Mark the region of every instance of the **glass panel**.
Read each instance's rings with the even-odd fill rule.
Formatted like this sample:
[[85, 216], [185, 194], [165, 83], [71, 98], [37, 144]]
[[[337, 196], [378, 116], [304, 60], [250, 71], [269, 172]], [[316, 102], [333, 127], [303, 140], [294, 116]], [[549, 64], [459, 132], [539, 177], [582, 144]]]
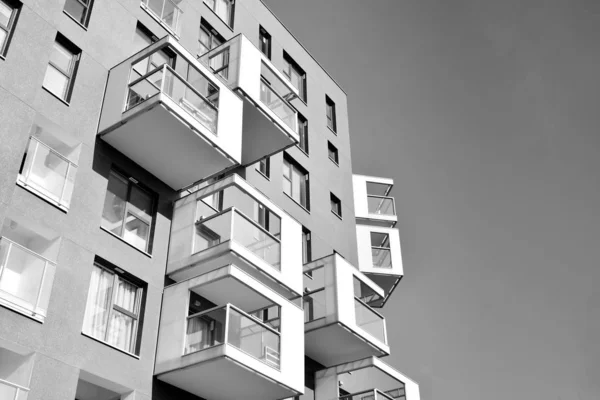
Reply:
[[66, 99], [69, 83], [69, 78], [60, 72], [50, 64], [47, 67], [46, 73], [43, 84], [43, 87], [47, 89], [62, 99]]
[[284, 122], [289, 127], [296, 132], [296, 122], [297, 116], [296, 111], [275, 92], [271, 87], [271, 86], [261, 79], [261, 85], [260, 100]]
[[138, 216], [142, 218], [151, 219], [152, 211], [152, 197], [146, 192], [142, 190], [137, 186], [133, 185], [131, 189], [130, 198], [129, 200], [130, 204], [130, 210]]
[[393, 198], [389, 197], [381, 197], [369, 195], [368, 198], [368, 211], [370, 214], [389, 215], [395, 215], [394, 202]]
[[125, 228], [123, 236], [123, 239], [132, 245], [146, 252], [148, 245], [148, 241], [150, 228], [148, 224], [139, 219], [132, 214], [128, 212], [125, 224]]
[[59, 44], [55, 42], [54, 45], [54, 50], [50, 56], [50, 60], [56, 68], [60, 69], [65, 75], [70, 75], [72, 69], [72, 65], [74, 60], [74, 55], [69, 51]]
[[5, 255], [5, 261], [1, 268], [0, 283], [0, 296], [13, 303], [29, 310], [35, 310], [37, 299], [41, 289], [42, 279], [46, 263], [43, 259], [4, 239], [0, 243], [1, 253]]
[[134, 352], [134, 348], [137, 323], [136, 323], [135, 319], [116, 310], [112, 310], [111, 318], [108, 335], [106, 342], [112, 345], [129, 352]]
[[162, 69], [156, 71], [144, 79], [138, 82], [133, 85], [129, 86], [128, 100], [125, 112], [126, 111], [141, 103], [159, 93], [162, 81], [163, 73]]
[[149, 9], [155, 13], [159, 18], [162, 17], [163, 4], [165, 0], [145, 0], [145, 2]]
[[83, 24], [84, 22], [86, 7], [76, 0], [67, 0], [65, 4], [64, 10], [70, 15], [78, 21]]
[[360, 280], [354, 275], [354, 296], [360, 299], [366, 303], [369, 304], [373, 302], [381, 299], [381, 296], [378, 294], [370, 287]]
[[391, 257], [391, 253], [390, 249], [378, 248], [372, 248], [372, 255], [373, 267], [382, 268], [392, 268]]
[[355, 299], [355, 307], [356, 321], [357, 325], [378, 339], [385, 344], [385, 330], [383, 317], [382, 317], [377, 314], [367, 306], [362, 303], [359, 300]]
[[232, 345], [265, 363], [266, 364], [276, 368], [280, 367], [280, 336], [260, 324], [254, 319], [250, 318], [234, 309], [230, 307], [229, 311], [228, 338], [228, 344]]
[[119, 236], [122, 234], [122, 225], [125, 214], [128, 184], [128, 181], [112, 172], [110, 173], [107, 190], [102, 217], [102, 221], [101, 226], [109, 230]]
[[112, 307], [112, 288], [114, 279], [114, 275], [110, 272], [100, 267], [94, 266], [92, 273], [85, 315], [83, 330], [85, 333], [102, 340], [104, 339], [108, 323], [108, 316]]
[[241, 214], [235, 211], [234, 218], [234, 230], [232, 239], [239, 244], [243, 246], [275, 268], [280, 270], [281, 246], [279, 242], [268, 234], [262, 229], [252, 223]]
[[299, 173], [301, 172], [295, 168], [292, 168], [292, 196], [294, 199], [302, 204], [305, 204], [302, 202], [301, 183], [304, 178], [303, 174]]
[[226, 308], [220, 308], [188, 319], [186, 335], [186, 342], [184, 354], [188, 354], [208, 348], [223, 344], [225, 339], [226, 312]]
[[229, 25], [231, 24], [230, 17], [231, 5], [230, 0], [216, 0], [215, 7], [215, 13], [224, 21]]
[[13, 8], [6, 4], [2, 1], [0, 1], [0, 26], [7, 28], [13, 11]]
[[303, 303], [304, 301], [304, 310], [305, 322], [309, 322], [317, 319], [325, 317], [327, 315], [326, 300], [326, 293], [324, 289], [318, 291], [304, 296]]
[[115, 296], [115, 302], [114, 304], [128, 311], [133, 314], [137, 315], [138, 313], [137, 307], [138, 301], [138, 288], [137, 286], [119, 278], [117, 289]]
[[7, 32], [2, 29], [0, 29], [0, 50], [1, 52], [4, 46], [5, 42], [5, 41], [7, 37]]
[[199, 221], [196, 225], [194, 240], [194, 246], [192, 251], [193, 253], [202, 251], [215, 246], [223, 242], [228, 241], [231, 237], [231, 225], [232, 213], [228, 212], [204, 221]]
[[309, 291], [313, 291], [325, 287], [325, 267], [320, 267], [310, 271], [303, 275], [304, 279], [304, 287], [309, 289]]
[[63, 192], [62, 202], [66, 207], [70, 207], [70, 202], [72, 195], [74, 187], [76, 173], [78, 168], [72, 165], [71, 165], [68, 171], [67, 178], [65, 183], [64, 194]]
[[25, 177], [26, 182], [58, 202], [60, 201], [66, 183], [67, 171], [69, 166], [68, 162], [53, 152], [48, 147], [36, 141], [33, 137], [30, 141], [23, 173]]
[[[0, 399], [13, 400], [17, 399], [17, 388], [7, 383], [2, 383], [4, 382], [0, 381]], [[0, 5], [2, 4], [1, 2]]]

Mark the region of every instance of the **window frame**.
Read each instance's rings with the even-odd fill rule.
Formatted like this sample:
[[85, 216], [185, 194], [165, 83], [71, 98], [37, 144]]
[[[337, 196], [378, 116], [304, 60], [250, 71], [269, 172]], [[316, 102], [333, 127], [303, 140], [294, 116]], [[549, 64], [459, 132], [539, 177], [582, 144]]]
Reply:
[[[342, 203], [340, 199], [334, 194], [330, 191], [330, 200], [331, 212], [335, 215], [341, 219], [342, 219]], [[334, 210], [334, 205], [339, 211], [339, 213]]]
[[[235, 0], [222, 0], [227, 1], [230, 5], [229, 10], [228, 21], [222, 18], [216, 10], [218, 0], [203, 0], [203, 2], [215, 15], [231, 29], [233, 30], [234, 25], [235, 7]], [[212, 1], [212, 6], [208, 3]]]
[[308, 121], [302, 114], [298, 113], [297, 121], [299, 138], [299, 142], [297, 147], [308, 156], [309, 154], [309, 140], [308, 125]]
[[[339, 152], [336, 146], [328, 140], [328, 158], [337, 166], [339, 166]], [[334, 154], [334, 158], [331, 157], [332, 154]]]
[[8, 24], [6, 27], [0, 25], [0, 30], [6, 31], [6, 36], [3, 43], [0, 46], [0, 59], [5, 59], [11, 41], [14, 34], [18, 18], [22, 7], [22, 3], [18, 1], [12, 0], [0, 0], [0, 4], [1, 3], [12, 9]]
[[312, 240], [311, 231], [302, 225], [302, 252], [303, 264], [306, 264], [312, 262]]
[[[88, 4], [85, 6], [84, 1], [80, 0], [66, 0], [63, 8], [63, 12], [81, 26], [87, 30], [91, 16], [92, 9], [94, 4], [94, 0], [87, 0]], [[78, 20], [75, 16], [71, 15], [66, 9], [67, 2], [72, 2], [79, 3], [85, 10], [83, 14], [82, 20]]]
[[[272, 37], [265, 28], [260, 25], [259, 26], [259, 49], [263, 55], [265, 55], [270, 61], [271, 59], [272, 47]], [[263, 46], [266, 46], [266, 53], [264, 48], [263, 47]]]
[[307, 103], [307, 78], [306, 73], [292, 57], [285, 51], [283, 51], [284, 68], [282, 72], [288, 79], [293, 86], [292, 75], [292, 71], [296, 73], [300, 77], [301, 83], [301, 87], [297, 88], [299, 93], [298, 98], [305, 103]]
[[[74, 45], [65, 37], [59, 33], [56, 36], [53, 46], [53, 52], [57, 50], [56, 46], [63, 47], [61, 48], [73, 56], [72, 61], [70, 64], [68, 72], [64, 71], [53, 63], [50, 56], [47, 66], [42, 87], [47, 91], [59, 99], [67, 104], [70, 102], [74, 86], [76, 76], [81, 56], [81, 50]], [[49, 67], [51, 67], [57, 72], [67, 78], [67, 89], [64, 98], [50, 89], [44, 86]]]
[[266, 157], [258, 161], [258, 166], [256, 169], [257, 173], [258, 172], [262, 175], [267, 179], [270, 180], [270, 172], [271, 168], [270, 161], [270, 157]]
[[[140, 184], [138, 180], [129, 175], [124, 173], [118, 169], [113, 167], [110, 171], [106, 191], [105, 200], [108, 193], [108, 183], [110, 179], [110, 175], [114, 173], [120, 180], [127, 182], [127, 196], [125, 200], [125, 207], [123, 211], [123, 217], [120, 228], [120, 234], [116, 234], [110, 229], [103, 226], [101, 220], [101, 228], [106, 231], [146, 254], [150, 255], [152, 252], [153, 242], [154, 226], [157, 203], [157, 197], [156, 193], [147, 188], [145, 185]], [[148, 234], [146, 248], [142, 249], [138, 247], [124, 238], [125, 226], [128, 214], [132, 215], [137, 219], [148, 225]], [[148, 195], [151, 201], [150, 212], [151, 216], [149, 220], [145, 217], [135, 212], [130, 212], [130, 201], [132, 189], [134, 187]], [[102, 219], [104, 216], [104, 206], [103, 209], [103, 214]]]
[[[283, 192], [294, 201], [306, 210], [310, 212], [310, 183], [309, 172], [305, 169], [291, 157], [286, 153], [284, 153], [283, 168], [283, 180], [289, 182], [290, 186], [290, 193], [286, 193], [285, 186]], [[293, 189], [294, 185], [294, 171], [297, 171], [297, 175], [303, 177], [300, 182], [300, 194], [298, 194], [298, 201], [295, 197]], [[285, 172], [286, 166], [289, 170], [289, 176], [286, 176]], [[302, 187], [304, 187], [304, 199], [302, 196]]]
[[202, 47], [203, 48], [207, 48], [201, 41], [201, 34], [204, 32], [209, 37], [210, 43], [210, 47], [205, 51], [201, 53], [197, 50], [197, 58], [199, 58], [203, 55], [226, 42], [225, 38], [205, 19], [201, 18], [199, 29], [198, 42], [199, 47], [198, 50]]
[[326, 95], [326, 114], [327, 126], [331, 131], [337, 135], [337, 130], [336, 111], [336, 107], [335, 103], [330, 97]]

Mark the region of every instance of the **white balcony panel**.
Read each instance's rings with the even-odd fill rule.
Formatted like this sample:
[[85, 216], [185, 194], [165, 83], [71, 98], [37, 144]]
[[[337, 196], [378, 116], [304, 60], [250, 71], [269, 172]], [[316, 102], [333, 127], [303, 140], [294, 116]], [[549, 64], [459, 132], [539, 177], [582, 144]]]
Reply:
[[394, 227], [397, 222], [397, 217], [395, 207], [395, 199], [389, 195], [394, 183], [392, 179], [378, 177], [359, 175], [353, 175], [353, 186], [354, 194], [355, 212], [357, 223], [362, 224], [376, 225], [386, 227]]
[[[377, 307], [382, 307], [389, 298], [395, 288], [404, 275], [403, 268], [400, 238], [398, 229], [377, 226], [361, 225], [356, 225], [357, 235], [358, 265], [359, 270], [367, 276], [384, 290], [384, 297], [379, 301], [370, 305]], [[385, 236], [388, 240], [384, 245], [374, 242], [373, 236], [378, 237]]]

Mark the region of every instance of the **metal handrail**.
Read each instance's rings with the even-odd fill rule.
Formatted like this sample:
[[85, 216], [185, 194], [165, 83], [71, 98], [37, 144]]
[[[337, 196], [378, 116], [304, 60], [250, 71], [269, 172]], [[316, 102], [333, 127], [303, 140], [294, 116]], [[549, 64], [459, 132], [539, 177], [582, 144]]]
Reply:
[[356, 396], [369, 393], [378, 394], [390, 400], [394, 400], [394, 399], [385, 393], [378, 389], [373, 388], [375, 389], [370, 389], [338, 397], [339, 400], [349, 400]]
[[285, 104], [289, 106], [296, 115], [297, 113], [297, 111], [295, 107], [294, 107], [276, 91], [266, 79], [261, 75], [261, 82], [263, 82], [266, 86], [270, 88], [275, 95]]
[[385, 320], [385, 317], [381, 314], [373, 309], [372, 307], [367, 304], [361, 299], [355, 296], [355, 300], [356, 300], [361, 304], [365, 306], [368, 310], [372, 311], [372, 312], [383, 320]]
[[[396, 215], [395, 202], [395, 198], [390, 196], [383, 196], [367, 194], [367, 198], [372, 198], [379, 199], [390, 200], [392, 208], [392, 211], [393, 215]], [[384, 202], [380, 202], [378, 208], [379, 210]], [[370, 215], [375, 213], [371, 213], [368, 209]]]
[[[191, 90], [205, 101], [206, 101], [208, 105], [216, 111], [218, 111], [218, 107], [195, 88], [185, 79], [170, 66], [168, 64], [164, 64], [164, 67], [172, 72], [174, 76], [184, 83]], [[207, 79], [211, 85], [210, 80], [206, 77], [199, 71], [198, 71], [201, 75]]]
[[232, 211], [238, 214], [249, 222], [257, 228], [264, 232], [266, 234], [277, 242], [282, 243], [280, 239], [276, 237], [259, 224], [248, 217], [241, 211], [235, 206], [231, 206], [217, 213], [211, 215], [205, 218], [199, 219], [194, 224], [198, 225], [207, 221], [218, 217]]
[[[281, 336], [280, 332], [267, 325], [263, 322], [252, 316], [231, 303], [229, 303], [223, 306], [217, 306], [204, 311], [187, 316], [187, 320], [199, 317], [206, 314], [222, 309], [232, 309], [253, 321], [254, 322], [279, 336]], [[229, 314], [227, 314], [226, 321], [227, 325], [229, 322]]]
[[4, 240], [14, 245], [15, 245], [25, 251], [53, 265], [56, 265], [56, 262], [53, 261], [19, 244], [4, 236], [2, 236], [1, 238], [0, 236], [0, 241], [4, 241]]
[[32, 136], [29, 137], [45, 147], [51, 152], [60, 158], [74, 166], [77, 167], [78, 165], [74, 162], [70, 160], [66, 157], [54, 149], [44, 142], [32, 135]]

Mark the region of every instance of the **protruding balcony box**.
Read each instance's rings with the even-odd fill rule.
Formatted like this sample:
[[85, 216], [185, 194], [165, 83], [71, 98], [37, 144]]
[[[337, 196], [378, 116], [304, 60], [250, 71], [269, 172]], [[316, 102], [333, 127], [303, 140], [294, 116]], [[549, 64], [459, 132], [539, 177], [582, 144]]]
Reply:
[[364, 225], [356, 225], [357, 235], [358, 263], [359, 270], [372, 280], [384, 290], [384, 297], [377, 301], [372, 302], [371, 305], [375, 307], [383, 307], [383, 306], [403, 276], [403, 269], [401, 249], [399, 233], [398, 229]]
[[315, 398], [326, 400], [391, 400], [395, 399], [402, 400], [420, 400], [419, 385], [378, 358], [370, 357], [364, 359], [333, 367], [316, 372], [315, 393]]
[[171, 36], [167, 36], [112, 68], [109, 74], [99, 127], [99, 135], [107, 142], [174, 189], [179, 189], [238, 165], [241, 161], [243, 101], [189, 53]]
[[336, 253], [305, 265], [304, 270], [305, 276], [304, 281], [305, 291], [304, 298], [306, 355], [325, 366], [331, 366], [370, 356], [383, 356], [389, 354], [385, 318], [372, 309], [368, 304], [383, 298], [383, 290]]
[[166, 287], [164, 293], [156, 356], [155, 375], [161, 380], [203, 398], [218, 400], [240, 399], [259, 400], [274, 400], [301, 394], [304, 389], [304, 361], [303, 316], [301, 308], [271, 290], [236, 266], [228, 265], [213, 270], [205, 274]]
[[15, 344], [11, 342], [0, 339], [0, 399], [5, 400], [27, 400], [29, 393], [29, 388], [32, 369], [35, 355], [31, 350]]
[[235, 174], [200, 189], [176, 202], [174, 208], [167, 273], [171, 279], [179, 281], [203, 274], [225, 264], [234, 264], [275, 291], [288, 299], [295, 298], [299, 301], [302, 291], [302, 226], [240, 177]]
[[393, 186], [393, 179], [358, 175], [353, 175], [353, 182], [355, 209], [356, 219], [358, 223], [362, 223], [387, 227], [394, 227], [397, 222], [394, 197], [388, 196]]
[[244, 100], [243, 131], [243, 143], [242, 164], [247, 165], [253, 163], [264, 157], [281, 151], [286, 148], [297, 144], [299, 140], [297, 125], [297, 111], [289, 102], [298, 96], [298, 91], [282, 73], [243, 34], [239, 34], [225, 43], [201, 56], [200, 61], [211, 68], [229, 87], [239, 93]]

